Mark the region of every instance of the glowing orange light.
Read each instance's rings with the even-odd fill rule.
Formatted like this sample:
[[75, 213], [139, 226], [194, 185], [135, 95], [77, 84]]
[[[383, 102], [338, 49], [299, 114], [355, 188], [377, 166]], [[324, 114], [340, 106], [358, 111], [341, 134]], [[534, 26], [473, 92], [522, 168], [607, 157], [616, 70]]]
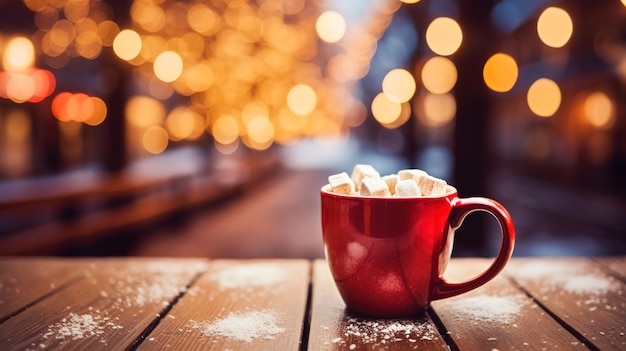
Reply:
[[8, 41], [5, 46], [2, 61], [5, 70], [12, 72], [22, 72], [31, 68], [34, 63], [34, 47], [32, 43], [28, 38], [22, 37], [17, 37]]
[[31, 76], [35, 79], [35, 90], [32, 97], [28, 100], [31, 102], [39, 102], [43, 100], [52, 94], [56, 87], [56, 80], [54, 75], [49, 71], [40, 69], [36, 69], [31, 72]]
[[18, 103], [31, 102], [40, 102], [51, 94], [55, 90], [56, 82], [54, 75], [50, 71], [39, 69], [32, 69], [29, 71], [16, 73], [4, 72], [0, 72], [0, 97], [11, 100]]
[[561, 103], [561, 92], [559, 86], [552, 80], [545, 78], [540, 78], [531, 85], [527, 93], [527, 103], [532, 112], [541, 117], [549, 117], [555, 114]]
[[93, 98], [83, 93], [78, 93], [74, 94], [69, 92], [63, 92], [54, 97], [51, 106], [53, 115], [59, 120], [65, 122], [71, 121], [82, 122], [90, 121], [93, 119], [99, 119], [104, 117], [98, 116], [98, 114], [102, 114], [102, 107], [100, 103]]
[[615, 122], [615, 108], [612, 100], [603, 92], [597, 91], [587, 96], [587, 97], [584, 101], [584, 115], [587, 121], [593, 126], [600, 129], [607, 129], [613, 126]]
[[96, 126], [100, 124], [105, 120], [107, 113], [107, 107], [104, 101], [97, 97], [91, 97], [90, 99], [92, 103], [93, 107], [93, 111], [91, 115], [87, 117], [84, 121], [87, 125]]
[[183, 63], [182, 59], [179, 54], [173, 51], [165, 51], [157, 56], [154, 62], [153, 69], [155, 74], [157, 78], [166, 83], [175, 81], [177, 79], [181, 76], [183, 69]]
[[426, 39], [428, 47], [434, 52], [439, 55], [446, 56], [451, 55], [457, 51], [462, 43], [463, 35], [461, 27], [454, 19], [446, 17], [439, 17], [432, 21], [429, 25], [426, 31]]
[[387, 98], [392, 101], [398, 103], [406, 102], [412, 98], [416, 89], [416, 83], [411, 73], [403, 69], [393, 69], [386, 74], [382, 83], [382, 89]]
[[514, 58], [507, 54], [501, 53], [496, 53], [488, 59], [483, 68], [483, 78], [487, 86], [494, 91], [499, 92], [507, 92], [512, 89], [516, 82], [518, 77], [518, 67]]
[[131, 60], [137, 56], [141, 52], [142, 46], [142, 42], [141, 38], [138, 33], [132, 30], [127, 29], [119, 32], [113, 41], [113, 49], [117, 56], [124, 60]]
[[567, 11], [557, 7], [547, 7], [539, 17], [537, 23], [537, 31], [540, 38], [543, 43], [551, 47], [558, 48], [563, 47], [568, 42], [572, 35], [573, 31], [573, 23], [571, 18]]
[[66, 107], [70, 98], [72, 97], [72, 93], [66, 92], [62, 92], [55, 96], [52, 102], [51, 107], [53, 115], [60, 121], [70, 121], [71, 119], [66, 112]]
[[6, 87], [7, 94], [10, 99], [18, 103], [22, 103], [27, 101], [32, 98], [35, 91], [35, 87], [36, 83], [33, 77], [25, 73], [15, 73], [17, 74], [12, 74], [10, 78]]
[[346, 30], [346, 23], [344, 17], [339, 13], [335, 11], [326, 11], [320, 15], [316, 23], [316, 29], [317, 33], [322, 40], [329, 43], [333, 43], [337, 42], [342, 39], [345, 34]]

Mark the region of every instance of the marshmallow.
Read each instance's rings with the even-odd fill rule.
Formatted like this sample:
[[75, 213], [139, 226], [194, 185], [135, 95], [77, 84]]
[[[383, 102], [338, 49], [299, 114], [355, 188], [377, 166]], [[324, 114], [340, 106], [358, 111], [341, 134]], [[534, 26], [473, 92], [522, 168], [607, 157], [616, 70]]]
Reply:
[[388, 187], [391, 194], [392, 195], [394, 195], [397, 182], [398, 182], [398, 176], [395, 174], [389, 174], [391, 175], [386, 175], [382, 177], [382, 180], [386, 182]]
[[341, 173], [335, 174], [328, 177], [329, 183], [332, 189], [332, 192], [342, 194], [351, 194], [355, 192], [355, 187], [354, 183], [345, 171]]
[[365, 196], [391, 196], [386, 182], [379, 177], [367, 177], [362, 180], [360, 189], [358, 194]]
[[364, 178], [369, 177], [380, 177], [379, 172], [372, 166], [368, 164], [357, 164], [354, 168], [352, 173], [351, 178], [355, 185], [356, 190], [358, 191]]
[[401, 197], [413, 197], [422, 195], [420, 188], [416, 182], [412, 179], [407, 179], [398, 182], [395, 187], [395, 192], [396, 196]]
[[446, 181], [429, 175], [428, 176], [421, 178], [418, 184], [420, 188], [423, 195], [426, 196], [437, 196], [446, 195], [447, 185]]
[[428, 175], [425, 171], [418, 169], [403, 169], [405, 170], [400, 170], [398, 173], [398, 179], [399, 181], [403, 180], [412, 179], [417, 183], [419, 184], [420, 180]]

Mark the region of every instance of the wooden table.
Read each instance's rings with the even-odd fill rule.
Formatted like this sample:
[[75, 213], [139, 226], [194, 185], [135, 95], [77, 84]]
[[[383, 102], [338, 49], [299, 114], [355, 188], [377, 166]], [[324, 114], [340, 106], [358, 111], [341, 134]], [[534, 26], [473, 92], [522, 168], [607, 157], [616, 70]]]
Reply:
[[[391, 320], [361, 318], [347, 313], [330, 275], [326, 261], [296, 259], [228, 260], [127, 258], [48, 258], [38, 257], [16, 258], [0, 258], [0, 350], [290, 350], [588, 350], [626, 350], [626, 257], [600, 258], [514, 258], [501, 275], [481, 288], [457, 297], [434, 302], [424, 314], [414, 318]], [[451, 280], [478, 271], [490, 261], [483, 259], [454, 259], [445, 275]]]

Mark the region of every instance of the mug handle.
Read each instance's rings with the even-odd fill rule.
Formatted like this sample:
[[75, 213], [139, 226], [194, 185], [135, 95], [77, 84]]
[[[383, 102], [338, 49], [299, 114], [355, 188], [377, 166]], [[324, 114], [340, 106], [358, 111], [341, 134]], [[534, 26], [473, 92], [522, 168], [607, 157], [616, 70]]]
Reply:
[[489, 213], [495, 217], [500, 225], [502, 236], [502, 243], [498, 254], [492, 264], [483, 272], [477, 276], [467, 281], [459, 283], [450, 283], [441, 278], [435, 288], [432, 296], [432, 300], [447, 298], [467, 292], [476, 288], [488, 282], [501, 272], [512, 255], [515, 239], [515, 231], [513, 222], [511, 217], [507, 210], [500, 204], [494, 200], [482, 197], [470, 197], [468, 198], [456, 198], [451, 202], [452, 207], [449, 219], [449, 224], [452, 230], [458, 229], [467, 215], [474, 211], [484, 211]]

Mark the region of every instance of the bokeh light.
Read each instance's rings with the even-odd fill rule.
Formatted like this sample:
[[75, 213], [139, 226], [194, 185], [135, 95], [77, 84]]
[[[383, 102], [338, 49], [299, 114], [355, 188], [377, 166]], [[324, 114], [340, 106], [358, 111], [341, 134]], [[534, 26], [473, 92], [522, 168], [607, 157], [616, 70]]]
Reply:
[[613, 101], [603, 92], [598, 91], [588, 95], [585, 99], [584, 104], [584, 115], [587, 122], [593, 126], [600, 129], [609, 129], [615, 124], [615, 109]]
[[321, 14], [318, 18], [316, 22], [316, 30], [319, 37], [324, 41], [330, 43], [335, 43], [341, 40], [344, 36], [346, 32], [346, 22], [343, 16], [339, 13], [335, 11], [326, 11]]
[[515, 60], [510, 55], [502, 53], [496, 53], [489, 58], [486, 62], [483, 69], [483, 78], [486, 85], [492, 90], [496, 92], [507, 92], [511, 90], [517, 81], [518, 75], [518, 66]]
[[27, 101], [34, 95], [36, 88], [36, 83], [34, 78], [28, 74], [24, 73], [4, 73], [0, 77], [0, 85], [3, 85], [0, 89], [0, 96], [8, 98], [17, 103], [22, 103]]
[[388, 99], [395, 102], [400, 103], [406, 102], [412, 98], [416, 89], [416, 83], [411, 73], [404, 69], [393, 69], [386, 74], [382, 82], [382, 90]]
[[178, 107], [170, 112], [165, 121], [165, 125], [168, 132], [170, 140], [179, 141], [184, 139], [191, 140], [197, 139], [205, 130], [204, 119], [196, 112], [188, 108]]
[[92, 114], [85, 119], [84, 123], [91, 126], [96, 126], [101, 124], [106, 119], [107, 115], [107, 107], [105, 102], [101, 98], [95, 97], [91, 97], [91, 102], [93, 106], [93, 110]]
[[133, 30], [127, 29], [118, 33], [113, 42], [113, 49], [116, 55], [122, 59], [128, 61], [134, 59], [141, 52], [142, 48], [142, 41], [140, 35]]
[[33, 44], [28, 38], [22, 37], [14, 37], [6, 42], [3, 52], [2, 61], [4, 69], [9, 72], [23, 72], [33, 67], [35, 58], [35, 52]]
[[142, 145], [146, 151], [152, 154], [159, 154], [166, 150], [168, 143], [168, 135], [167, 131], [163, 128], [159, 126], [152, 126], [145, 130], [142, 136]]
[[61, 92], [55, 96], [52, 101], [51, 108], [53, 115], [59, 120], [63, 122], [83, 122], [90, 125], [99, 125], [106, 117], [107, 107], [100, 98], [90, 96], [83, 93], [79, 93]]
[[313, 88], [306, 84], [298, 84], [290, 89], [287, 95], [287, 104], [289, 108], [293, 112], [298, 115], [306, 115], [312, 112], [315, 108], [317, 104], [317, 95]]
[[183, 69], [183, 63], [182, 59], [178, 53], [173, 51], [165, 51], [157, 56], [154, 62], [153, 69], [155, 74], [157, 78], [164, 82], [173, 82], [181, 76]]
[[453, 121], [456, 114], [456, 100], [452, 94], [436, 94], [428, 93], [423, 96], [421, 103], [422, 103], [422, 110], [417, 110], [417, 116], [421, 123], [429, 127], [441, 127], [446, 125]]
[[569, 14], [563, 9], [556, 7], [549, 7], [540, 14], [537, 23], [537, 32], [542, 42], [548, 46], [556, 48], [562, 47], [568, 42], [572, 35], [573, 31], [573, 23]]
[[458, 75], [456, 67], [452, 61], [445, 57], [436, 56], [429, 59], [424, 65], [421, 72], [421, 78], [423, 86], [430, 92], [436, 94], [444, 94], [450, 92], [456, 84]]
[[552, 80], [545, 78], [540, 78], [531, 85], [527, 93], [527, 103], [532, 112], [541, 117], [549, 117], [555, 114], [561, 103], [561, 92], [559, 86]]
[[133, 96], [128, 101], [125, 107], [125, 115], [130, 124], [139, 127], [148, 127], [162, 124], [165, 118], [165, 108], [162, 102], [156, 99], [146, 96]]
[[462, 42], [463, 34], [460, 26], [454, 19], [446, 17], [439, 17], [432, 21], [427, 28], [426, 33], [426, 41], [429, 48], [438, 55], [447, 56], [454, 54], [459, 48]]
[[211, 133], [216, 141], [222, 144], [226, 145], [234, 143], [239, 137], [240, 132], [239, 125], [237, 121], [234, 117], [227, 115], [219, 118], [214, 122], [211, 128]]
[[266, 116], [258, 115], [250, 120], [246, 125], [247, 137], [244, 141], [251, 148], [258, 150], [263, 150], [268, 148], [272, 144], [274, 136], [274, 127], [270, 120]]
[[402, 105], [404, 104], [390, 100], [385, 93], [380, 92], [372, 101], [372, 114], [378, 123], [385, 127], [396, 126], [398, 121], [401, 120], [403, 110]]

